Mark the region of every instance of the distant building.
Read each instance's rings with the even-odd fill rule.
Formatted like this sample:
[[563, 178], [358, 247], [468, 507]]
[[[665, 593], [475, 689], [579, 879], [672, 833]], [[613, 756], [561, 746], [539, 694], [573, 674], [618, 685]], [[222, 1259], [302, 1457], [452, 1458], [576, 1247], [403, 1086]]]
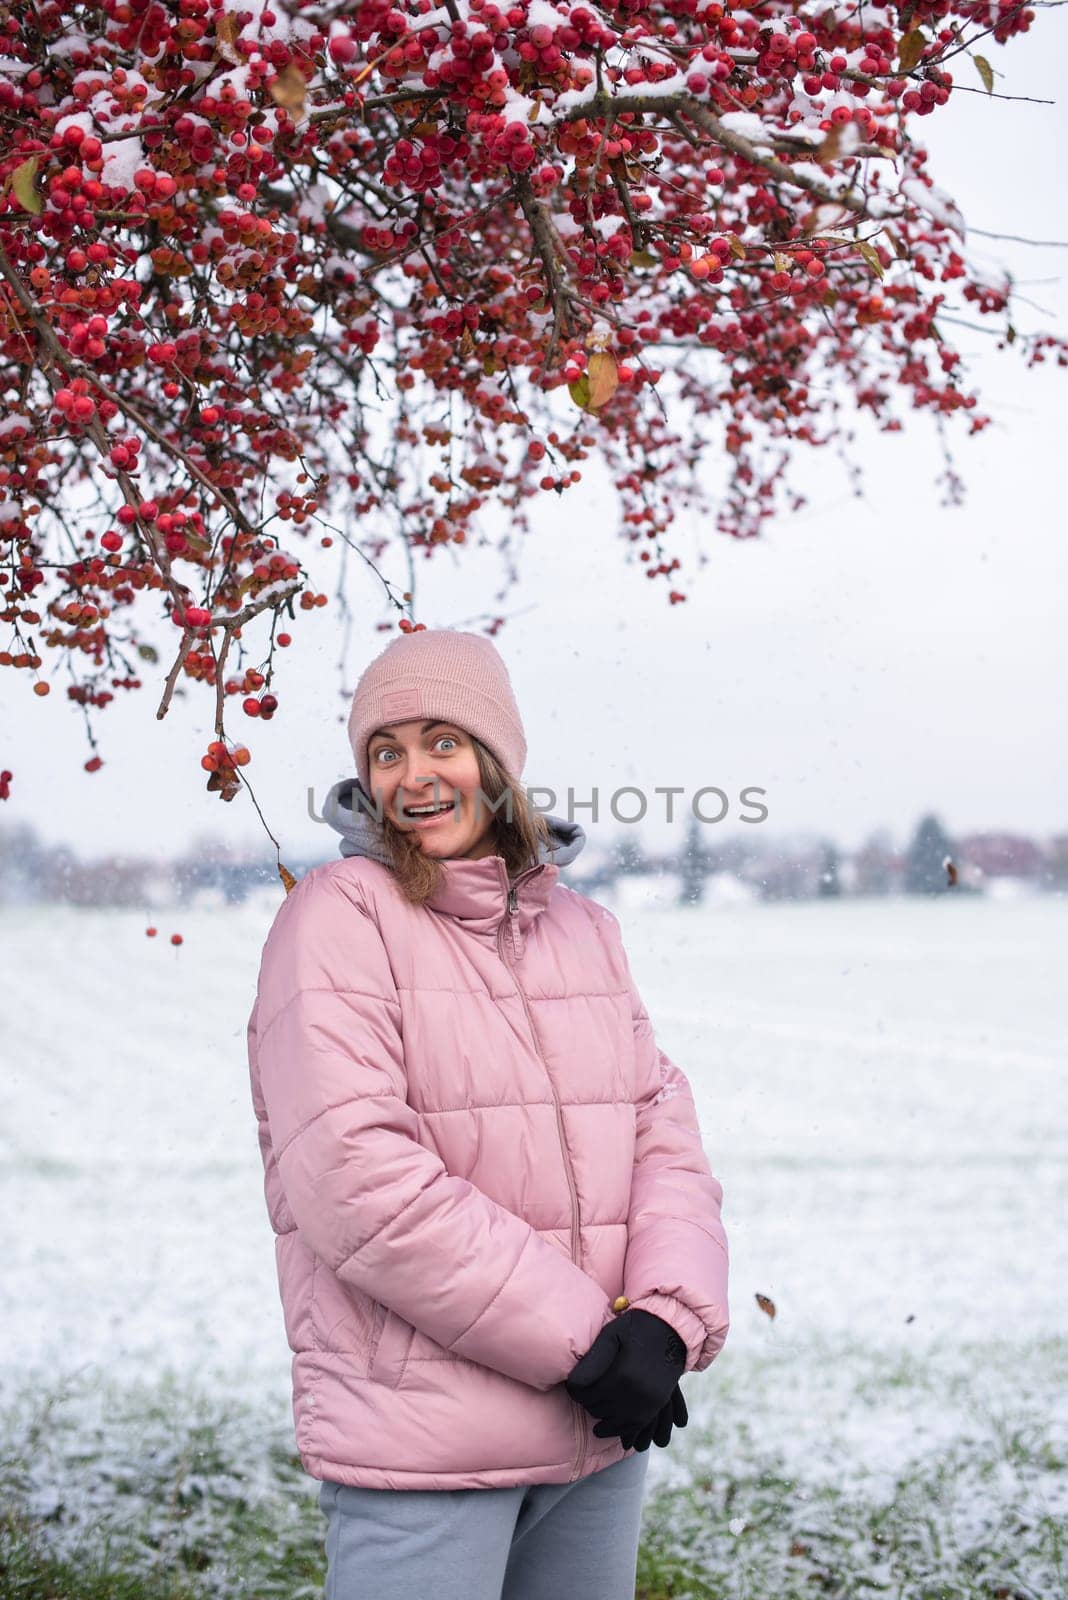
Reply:
[[1043, 887], [1052, 890], [1061, 890], [1068, 889], [1068, 834], [1054, 835], [1048, 842], [1045, 853], [1046, 859], [1046, 866], [1043, 878]]
[[961, 838], [958, 844], [960, 858], [975, 867], [985, 878], [1008, 877], [1023, 879], [1038, 879], [1042, 877], [1047, 865], [1046, 855], [1032, 839], [1014, 834], [989, 832], [971, 834]]

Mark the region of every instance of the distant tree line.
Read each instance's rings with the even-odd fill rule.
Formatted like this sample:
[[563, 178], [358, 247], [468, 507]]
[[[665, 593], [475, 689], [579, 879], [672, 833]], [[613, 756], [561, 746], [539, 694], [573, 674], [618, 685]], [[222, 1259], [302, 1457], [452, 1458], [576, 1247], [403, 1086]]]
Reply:
[[[679, 904], [698, 904], [705, 898], [710, 880], [724, 874], [766, 901], [905, 894], [927, 896], [982, 893], [993, 879], [1017, 878], [1041, 893], [1068, 891], [1068, 833], [1041, 841], [1008, 832], [974, 833], [953, 839], [933, 812], [920, 818], [905, 849], [896, 850], [886, 829], [874, 832], [860, 848], [849, 853], [825, 837], [783, 840], [736, 837], [713, 841], [708, 829], [693, 818], [679, 850], [648, 852], [633, 831], [605, 844], [595, 833], [566, 880], [578, 890], [594, 894], [624, 879], [647, 876], [675, 879]], [[66, 846], [45, 844], [30, 824], [0, 826], [0, 903], [62, 903], [82, 907], [106, 906], [138, 908], [167, 904], [191, 904], [206, 897], [222, 904], [240, 904], [258, 891], [280, 889], [276, 869], [268, 859], [238, 853], [216, 838], [204, 838], [174, 857], [108, 853], [86, 860]], [[331, 855], [286, 861], [298, 877]]]

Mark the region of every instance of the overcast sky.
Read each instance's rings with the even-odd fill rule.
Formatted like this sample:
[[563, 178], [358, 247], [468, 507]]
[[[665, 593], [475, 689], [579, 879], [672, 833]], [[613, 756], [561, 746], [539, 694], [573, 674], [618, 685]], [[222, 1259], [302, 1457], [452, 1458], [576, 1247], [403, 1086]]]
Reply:
[[[944, 509], [935, 480], [942, 459], [931, 420], [910, 415], [904, 434], [882, 437], [863, 425], [857, 443], [867, 482], [859, 500], [832, 451], [800, 452], [796, 482], [811, 495], [807, 508], [781, 517], [759, 541], [700, 534], [708, 565], [696, 570], [697, 529], [681, 525], [676, 535], [690, 599], [671, 608], [663, 580], [646, 581], [618, 538], [615, 498], [594, 470], [561, 500], [546, 496], [522, 555], [523, 581], [504, 606], [511, 619], [497, 636], [523, 713], [529, 749], [524, 782], [554, 788], [563, 813], [569, 784], [581, 799], [600, 793], [601, 818], [576, 810], [587, 831], [669, 847], [686, 823], [670, 828], [657, 786], [682, 786], [684, 814], [696, 789], [716, 785], [732, 799], [729, 816], [708, 835], [754, 834], [738, 822], [743, 787], [766, 789], [764, 838], [819, 830], [851, 848], [880, 826], [902, 844], [923, 810], [934, 808], [952, 833], [998, 827], [1044, 835], [1067, 831], [1068, 545], [1065, 536], [1067, 373], [1050, 365], [1028, 373], [1017, 352], [996, 352], [991, 335], [953, 330], [995, 423], [976, 439], [948, 430], [968, 492], [964, 508]], [[205, 791], [198, 757], [209, 737], [214, 697], [196, 686], [157, 724], [158, 683], [116, 699], [96, 723], [104, 769], [87, 776], [80, 714], [67, 701], [59, 675], [46, 702], [31, 694], [29, 674], [4, 671], [0, 763], [16, 773], [0, 822], [31, 821], [43, 837], [89, 855], [108, 850], [171, 852], [210, 832], [239, 847], [266, 841], [245, 795], [227, 806]], [[249, 736], [254, 756], [247, 774], [284, 855], [335, 855], [336, 837], [308, 819], [305, 797], [353, 770], [344, 725], [355, 677], [391, 636], [373, 631], [388, 614], [372, 576], [350, 559], [354, 627], [347, 674], [338, 672], [342, 621], [333, 605], [299, 617], [277, 686], [281, 708], [269, 726], [232, 716], [230, 732]], [[935, 181], [955, 195], [971, 227], [1048, 240], [1068, 240], [1068, 194], [1054, 164], [1068, 137], [1065, 109], [963, 93], [924, 123]], [[459, 625], [498, 610], [499, 564], [482, 551], [418, 566], [417, 617], [429, 626]], [[1067, 251], [971, 238], [977, 259], [1008, 264], [1023, 288], [1017, 327], [1068, 331]], [[1055, 99], [1068, 67], [1065, 15], [1040, 11], [1028, 37], [988, 50], [1000, 92]], [[612, 819], [609, 800], [622, 785], [637, 785], [648, 798], [647, 820], [631, 829]], [[307, 551], [317, 587], [333, 593], [333, 552]], [[955, 61], [960, 83], [982, 88], [971, 62]], [[407, 587], [401, 559], [384, 564], [399, 590]]]

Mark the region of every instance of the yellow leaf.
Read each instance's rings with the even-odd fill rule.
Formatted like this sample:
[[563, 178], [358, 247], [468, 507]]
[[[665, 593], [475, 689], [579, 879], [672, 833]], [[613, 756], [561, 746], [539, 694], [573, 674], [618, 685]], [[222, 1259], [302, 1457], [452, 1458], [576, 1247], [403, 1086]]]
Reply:
[[41, 214], [43, 203], [34, 185], [34, 181], [38, 168], [39, 157], [31, 156], [17, 167], [11, 175], [10, 186], [17, 200], [24, 210], [35, 215]]
[[872, 270], [880, 280], [884, 275], [884, 269], [880, 258], [875, 248], [868, 241], [858, 239], [854, 241], [856, 249]]
[[898, 60], [903, 71], [910, 72], [917, 64], [921, 58], [928, 42], [927, 38], [921, 29], [916, 28], [903, 35], [898, 44]]
[[781, 272], [790, 273], [792, 269], [792, 265], [791, 258], [785, 253], [776, 251], [773, 255], [773, 264], [776, 272]]
[[589, 399], [590, 391], [588, 378], [584, 374], [568, 385], [570, 395], [575, 404], [585, 411], [590, 410]]
[[460, 354], [466, 357], [472, 355], [476, 349], [476, 345], [469, 326], [465, 325], [459, 344]]
[[596, 351], [589, 356], [588, 367], [589, 406], [591, 410], [600, 410], [613, 395], [618, 387], [619, 382], [617, 363], [614, 355], [609, 351]]
[[735, 258], [741, 260], [745, 259], [745, 248], [741, 240], [733, 232], [727, 235], [728, 244], [732, 254]]
[[629, 257], [629, 265], [633, 267], [650, 268], [659, 265], [659, 257], [649, 250], [634, 250]]
[[278, 873], [284, 885], [287, 895], [295, 887], [298, 880], [284, 865], [278, 862]]
[[993, 92], [994, 78], [993, 70], [988, 60], [982, 56], [976, 54], [973, 58], [980, 77], [989, 95]]

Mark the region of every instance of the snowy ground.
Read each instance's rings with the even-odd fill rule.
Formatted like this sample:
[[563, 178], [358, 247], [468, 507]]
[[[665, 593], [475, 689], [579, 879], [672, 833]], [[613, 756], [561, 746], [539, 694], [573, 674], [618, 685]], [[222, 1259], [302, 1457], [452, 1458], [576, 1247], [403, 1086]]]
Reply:
[[[972, 1427], [1038, 1419], [1065, 1440], [1068, 1108], [1066, 1081], [1068, 904], [1062, 899], [991, 901], [949, 898], [621, 912], [632, 966], [663, 1046], [691, 1077], [711, 1163], [725, 1188], [724, 1217], [732, 1249], [732, 1328], [725, 1352], [707, 1373], [685, 1380], [693, 1424], [669, 1452], [655, 1452], [651, 1485], [716, 1460], [721, 1416], [735, 1439], [740, 1425], [813, 1483], [843, 1477], [880, 1487], [908, 1466], [957, 1447]], [[290, 1375], [248, 1089], [244, 1031], [271, 906], [157, 914], [159, 938], [146, 939], [144, 916], [28, 907], [5, 911], [7, 1003], [0, 1038], [0, 1200], [7, 1223], [0, 1291], [0, 1398], [100, 1368], [128, 1379], [178, 1374], [283, 1414]], [[756, 1306], [757, 1292], [776, 1302], [774, 1322]]]

